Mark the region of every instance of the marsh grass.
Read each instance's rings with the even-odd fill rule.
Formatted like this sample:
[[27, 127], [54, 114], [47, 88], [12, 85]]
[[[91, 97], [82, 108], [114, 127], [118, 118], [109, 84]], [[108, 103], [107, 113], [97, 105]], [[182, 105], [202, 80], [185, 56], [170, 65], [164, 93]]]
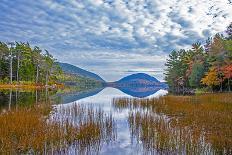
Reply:
[[[37, 152], [43, 152], [46, 143], [56, 146], [56, 144], [52, 144], [57, 140], [62, 141], [68, 135], [64, 132], [64, 128], [60, 128], [58, 123], [46, 123], [46, 117], [49, 113], [51, 109], [50, 107], [39, 105], [41, 106], [27, 108], [13, 109], [4, 113], [0, 114], [0, 125], [1, 123], [0, 130], [0, 152], [13, 154], [20, 153], [24, 153], [32, 151]], [[48, 145], [47, 149], [50, 149]]]
[[113, 104], [116, 109], [122, 109], [127, 108], [131, 109], [128, 118], [128, 123], [130, 127], [131, 135], [139, 141], [142, 141], [143, 148], [147, 151], [155, 151], [164, 153], [181, 154], [232, 154], [232, 94], [226, 93], [224, 94], [209, 94], [194, 96], [173, 96], [169, 95], [158, 98], [148, 99], [120, 98], [116, 98], [113, 100]]
[[114, 121], [111, 115], [106, 116], [103, 110], [93, 110], [92, 107], [71, 106], [68, 110], [64, 108], [60, 108], [59, 113], [56, 108], [55, 112], [51, 106], [52, 105], [42, 104], [28, 107], [24, 107], [17, 109], [15, 108], [0, 114], [0, 154], [24, 154], [30, 153], [34, 154], [55, 153], [65, 152], [70, 146], [74, 145], [78, 152], [83, 152], [88, 151], [88, 149], [92, 147], [95, 149], [99, 150], [100, 146], [103, 142], [109, 142], [114, 140]]
[[73, 104], [65, 106], [57, 106], [56, 105], [54, 113], [50, 116], [51, 120], [62, 123], [63, 122], [68, 122], [68, 124], [71, 124], [78, 129], [78, 133], [76, 136], [77, 138], [75, 142], [73, 143], [72, 148], [75, 152], [79, 152], [81, 154], [88, 154], [92, 151], [95, 155], [101, 149], [104, 143], [108, 144], [111, 142], [116, 140], [116, 123], [113, 118], [111, 114], [106, 114], [100, 107], [98, 108], [94, 108], [93, 105], [85, 105], [77, 103], [73, 103]]

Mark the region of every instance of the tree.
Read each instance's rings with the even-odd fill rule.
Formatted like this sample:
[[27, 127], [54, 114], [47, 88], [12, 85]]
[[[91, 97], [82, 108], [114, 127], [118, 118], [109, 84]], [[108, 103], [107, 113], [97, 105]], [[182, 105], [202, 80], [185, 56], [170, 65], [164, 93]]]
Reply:
[[17, 64], [16, 79], [18, 83], [19, 81], [19, 73], [20, 65], [21, 53], [23, 49], [22, 44], [17, 42], [16, 43], [15, 51], [17, 52]]
[[230, 86], [230, 81], [232, 77], [232, 64], [228, 65], [227, 65], [223, 67], [222, 66], [222, 70], [224, 74], [224, 78], [227, 79], [228, 83], [228, 91], [231, 91]]
[[20, 75], [22, 80], [27, 81], [34, 81], [35, 77], [35, 65], [34, 63], [32, 54], [33, 52], [29, 44], [30, 43], [22, 43], [22, 47], [21, 58], [22, 61], [20, 69]]
[[218, 78], [217, 69], [215, 67], [211, 67], [209, 70], [209, 72], [207, 72], [204, 78], [203, 77], [201, 81], [202, 83], [202, 84], [206, 85], [212, 89], [210, 90], [213, 90], [213, 86], [216, 86], [220, 84], [220, 79]]
[[36, 81], [34, 82], [38, 83], [39, 79], [40, 66], [42, 62], [43, 58], [41, 54], [42, 51], [39, 47], [35, 46], [33, 52], [33, 57], [35, 62], [36, 68]]
[[227, 37], [228, 40], [231, 40], [232, 38], [232, 21], [229, 26], [227, 28], [226, 32], [228, 36]]
[[204, 62], [205, 62], [204, 50], [201, 44], [200, 43], [196, 43], [192, 45], [192, 49], [188, 52], [191, 53], [191, 57], [189, 59], [187, 72], [186, 70], [186, 76], [187, 76], [189, 80], [189, 84], [191, 87], [195, 87], [195, 88], [199, 86], [200, 85], [200, 81], [204, 73], [203, 74], [205, 66]]
[[45, 83], [48, 85], [50, 79], [52, 79], [54, 83], [55, 82], [57, 75], [61, 74], [60, 69], [55, 63], [55, 59], [52, 56], [47, 50], [45, 54], [43, 54], [43, 52], [40, 48], [36, 46], [32, 48], [29, 43], [16, 42], [12, 42], [8, 43], [10, 46], [3, 42], [0, 42], [0, 82], [6, 83], [10, 82], [12, 85], [13, 81], [21, 82], [19, 81], [28, 81], [38, 83], [38, 82]]
[[10, 53], [9, 57], [10, 63], [10, 84], [12, 84], [13, 79], [12, 81], [13, 77], [13, 53], [14, 47], [12, 47], [16, 44], [14, 42], [10, 42], [8, 43], [10, 46], [10, 51], [9, 49]]
[[184, 63], [185, 59], [184, 59], [187, 53], [185, 50], [182, 49], [178, 51], [172, 51], [170, 55], [169, 54], [169, 59], [168, 59], [166, 64], [165, 64], [167, 67], [166, 71], [165, 78], [168, 84], [170, 89], [172, 92], [176, 92], [180, 93], [180, 88], [183, 91], [186, 84], [186, 76], [185, 76], [187, 68], [188, 68], [188, 64]]
[[230, 40], [225, 40], [223, 41], [224, 47], [224, 48], [226, 51], [225, 55], [225, 59], [224, 60], [226, 64], [231, 64], [232, 62], [232, 39]]
[[9, 50], [9, 49], [6, 43], [2, 42], [0, 42], [0, 79], [3, 79], [7, 77], [8, 75], [7, 76], [8, 72], [7, 61], [9, 53], [10, 53]]
[[216, 70], [218, 77], [219, 75], [220, 83], [220, 91], [222, 91], [223, 74], [222, 69], [221, 71], [221, 66], [225, 65], [225, 61], [223, 60], [225, 60], [227, 51], [225, 49], [224, 45], [223, 36], [218, 34], [214, 36], [213, 41], [210, 46], [209, 53], [211, 67], [212, 65]]
[[226, 85], [225, 83], [226, 79], [228, 83], [228, 88], [230, 91], [230, 82], [231, 78], [230, 75], [231, 71], [229, 66], [232, 64], [232, 22], [226, 31], [227, 35], [225, 36], [218, 34], [212, 37], [208, 38], [205, 45], [203, 47], [199, 42], [192, 44], [192, 49], [186, 50], [172, 51], [167, 60], [165, 74], [165, 79], [169, 86], [170, 92], [179, 93], [180, 87], [184, 88], [185, 87], [189, 90], [203, 86], [203, 84], [211, 88], [215, 86], [219, 86], [220, 90], [221, 91], [225, 90]]
[[201, 83], [200, 82], [202, 78], [203, 77], [205, 72], [205, 68], [204, 68], [203, 64], [199, 63], [195, 63], [192, 68], [192, 71], [189, 77], [189, 83], [191, 87], [197, 88], [199, 87]]
[[49, 76], [51, 73], [52, 68], [55, 60], [53, 58], [51, 54], [50, 56], [50, 53], [46, 50], [45, 49], [46, 54], [45, 52], [44, 59], [44, 64], [46, 75], [45, 81], [45, 85], [47, 86], [49, 81]]

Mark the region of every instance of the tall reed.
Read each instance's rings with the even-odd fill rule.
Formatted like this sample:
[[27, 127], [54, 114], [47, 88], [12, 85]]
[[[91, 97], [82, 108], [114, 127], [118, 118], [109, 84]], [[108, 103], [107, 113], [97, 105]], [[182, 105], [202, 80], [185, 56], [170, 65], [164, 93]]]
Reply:
[[96, 108], [91, 105], [85, 105], [77, 103], [73, 103], [73, 104], [65, 106], [56, 106], [55, 109], [54, 113], [50, 116], [50, 120], [57, 122], [61, 124], [64, 122], [68, 122], [68, 124], [71, 124], [78, 129], [78, 133], [76, 136], [77, 138], [75, 142], [72, 147], [74, 150], [78, 150], [83, 154], [88, 153], [92, 151], [96, 153], [98, 150], [99, 152], [101, 148], [104, 143], [108, 144], [116, 139], [116, 123], [113, 118], [111, 114], [106, 114], [100, 107]]

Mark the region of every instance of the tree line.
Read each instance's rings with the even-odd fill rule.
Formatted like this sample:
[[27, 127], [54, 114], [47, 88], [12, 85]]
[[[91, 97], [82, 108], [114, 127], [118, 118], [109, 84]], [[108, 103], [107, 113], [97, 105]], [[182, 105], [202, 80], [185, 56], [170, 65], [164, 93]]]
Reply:
[[217, 34], [214, 36], [209, 38], [204, 45], [198, 42], [193, 44], [191, 49], [181, 49], [177, 51], [175, 50], [171, 52], [167, 61], [165, 65], [167, 69], [166, 68], [165, 75], [165, 79], [169, 87], [169, 91], [173, 93], [179, 94], [194, 93], [198, 89], [206, 91], [231, 91], [232, 67], [232, 22], [227, 28], [224, 34]]
[[32, 47], [31, 47], [29, 43], [17, 42], [11, 42], [7, 43], [3, 42], [0, 42], [0, 83], [5, 84], [26, 83], [30, 83], [28, 82], [35, 84], [48, 85], [54, 83], [55, 83], [57, 75], [61, 74], [62, 71], [56, 63], [56, 61], [50, 53], [46, 50], [45, 51], [41, 50], [38, 46]]

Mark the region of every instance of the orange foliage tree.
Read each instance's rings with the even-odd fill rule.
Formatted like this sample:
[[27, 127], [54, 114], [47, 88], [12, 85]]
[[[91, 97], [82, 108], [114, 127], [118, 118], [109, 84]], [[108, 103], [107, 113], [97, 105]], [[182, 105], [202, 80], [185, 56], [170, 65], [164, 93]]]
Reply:
[[227, 79], [228, 81], [228, 86], [229, 92], [231, 90], [230, 87], [230, 80], [232, 77], [232, 64], [228, 64], [230, 65], [223, 66], [222, 69], [224, 75], [224, 79]]
[[207, 73], [206, 74], [204, 78], [203, 77], [201, 81], [202, 83], [202, 84], [206, 85], [212, 89], [213, 86], [216, 86], [220, 84], [220, 79], [218, 77], [217, 68], [215, 67], [211, 67]]

